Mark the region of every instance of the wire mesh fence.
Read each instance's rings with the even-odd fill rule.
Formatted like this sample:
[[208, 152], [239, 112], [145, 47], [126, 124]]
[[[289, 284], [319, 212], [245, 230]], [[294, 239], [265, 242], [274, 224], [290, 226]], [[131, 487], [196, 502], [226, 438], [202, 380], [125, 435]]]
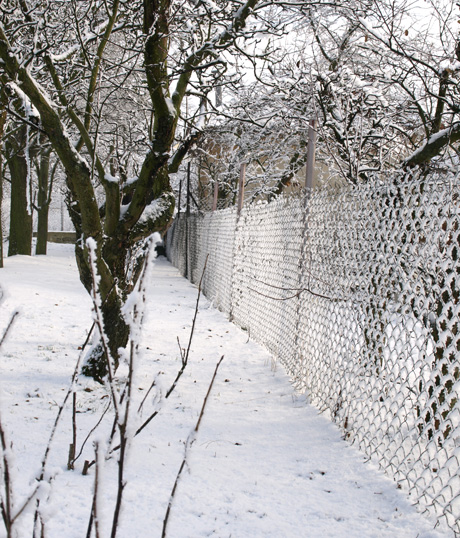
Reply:
[[318, 190], [309, 194], [307, 205], [302, 197], [280, 198], [273, 202], [245, 207], [239, 216], [234, 208], [201, 215], [179, 216], [167, 237], [168, 258], [193, 282], [198, 282], [208, 257], [203, 291], [216, 305], [272, 353], [286, 367], [297, 389], [308, 393], [310, 401], [341, 427], [346, 438], [355, 443], [409, 492], [413, 499], [460, 535], [460, 223], [460, 189], [458, 176], [410, 174], [375, 180], [364, 185]]
[[[53, 194], [53, 196], [49, 206], [48, 221], [48, 230], [55, 232], [62, 231], [69, 232], [74, 231], [74, 227], [71, 221], [65, 202], [65, 197], [63, 193], [58, 191]], [[10, 226], [10, 193], [9, 184], [6, 182], [6, 188], [4, 189], [1, 214], [4, 236], [8, 238]], [[33, 219], [33, 229], [37, 230], [37, 211], [34, 209], [32, 213]]]

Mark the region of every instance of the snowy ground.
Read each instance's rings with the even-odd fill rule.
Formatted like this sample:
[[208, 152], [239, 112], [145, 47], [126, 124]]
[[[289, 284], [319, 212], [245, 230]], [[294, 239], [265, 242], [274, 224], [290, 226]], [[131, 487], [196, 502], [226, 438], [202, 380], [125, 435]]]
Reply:
[[[166, 508], [184, 453], [184, 442], [195, 425], [216, 364], [224, 354], [196, 439], [188, 454], [188, 463], [176, 490], [167, 531], [169, 538], [218, 537], [335, 537], [438, 538], [452, 536], [448, 531], [433, 530], [434, 522], [417, 513], [408, 499], [355, 449], [342, 440], [340, 432], [301, 397], [294, 394], [285, 373], [272, 368], [270, 356], [202, 299], [189, 366], [169, 400], [160, 400], [161, 412], [134, 441], [131, 448], [119, 538], [160, 537]], [[21, 311], [0, 353], [1, 419], [12, 449], [15, 506], [32, 491], [57, 410], [67, 389], [81, 347], [91, 323], [91, 303], [77, 277], [71, 246], [50, 245], [50, 256], [6, 258], [4, 269], [0, 269], [0, 338], [14, 309]], [[144, 397], [154, 377], [158, 375], [167, 389], [180, 366], [177, 336], [185, 347], [198, 293], [166, 260], [158, 259], [151, 274], [142, 349], [136, 388], [139, 401]], [[46, 538], [85, 538], [94, 485], [94, 466], [86, 477], [81, 474], [84, 461], [94, 459], [93, 439], [104, 440], [110, 427], [109, 414], [86, 444], [73, 472], [67, 469], [67, 455], [72, 436], [70, 409], [66, 409], [54, 440], [46, 474], [53, 477], [51, 487], [41, 492], [42, 516], [45, 522]], [[106, 388], [82, 378], [77, 389], [77, 444], [79, 448], [99, 419], [109, 400]], [[116, 469], [114, 457], [103, 465], [99, 487], [102, 537], [108, 536], [116, 486]], [[19, 538], [32, 536], [33, 505], [16, 523], [16, 534]], [[153, 406], [153, 393], [146, 398], [144, 420]], [[0, 537], [7, 536], [0, 520]], [[5, 493], [0, 479], [0, 492]]]

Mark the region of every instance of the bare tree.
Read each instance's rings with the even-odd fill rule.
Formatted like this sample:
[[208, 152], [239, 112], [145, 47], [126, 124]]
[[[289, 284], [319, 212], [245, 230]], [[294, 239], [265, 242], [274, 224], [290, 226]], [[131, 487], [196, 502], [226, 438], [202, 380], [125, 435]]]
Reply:
[[399, 101], [403, 105], [397, 127], [404, 136], [406, 151], [401, 156], [402, 167], [437, 165], [441, 159], [445, 163], [458, 161], [456, 143], [460, 138], [459, 78], [460, 72], [460, 38], [456, 24], [455, 6], [453, 2], [433, 1], [413, 5], [406, 1], [387, 1], [369, 4], [361, 17], [350, 11], [346, 14], [359, 27], [362, 37], [358, 47], [375, 62], [380, 58], [379, 71], [376, 76], [380, 86], [386, 84], [392, 87]]
[[284, 116], [305, 122], [313, 109], [318, 119], [318, 159], [325, 162], [331, 174], [350, 183], [366, 182], [373, 173], [422, 165], [428, 169], [458, 163], [458, 148], [456, 144], [460, 138], [459, 95], [460, 51], [455, 9], [452, 2], [408, 2], [404, 0], [388, 0], [376, 3], [359, 0], [355, 2], [324, 2], [321, 6], [304, 5], [301, 9], [304, 18], [298, 19], [291, 41], [287, 42], [280, 61], [265, 76], [271, 75], [271, 109], [284, 99]]
[[[8, 0], [0, 7], [0, 69], [9, 87], [19, 95], [25, 95], [40, 115], [41, 126], [65, 169], [70, 213], [78, 235], [76, 254], [81, 280], [89, 292], [92, 285], [85, 239], [92, 237], [96, 243], [96, 263], [100, 281], [104, 327], [111, 355], [118, 361], [120, 347], [125, 347], [129, 337], [129, 329], [121, 313], [123, 301], [138, 277], [143, 260], [145, 239], [153, 232], [166, 230], [173, 215], [174, 199], [170, 184], [169, 171], [175, 171], [192, 144], [199, 121], [203, 114], [203, 101], [218, 81], [223, 80], [232, 52], [248, 56], [249, 45], [264, 30], [271, 27], [269, 3], [260, 4], [257, 0], [218, 2], [151, 0], [128, 2], [116, 0], [106, 3], [93, 1], [60, 3], [34, 0]], [[123, 117], [144, 115], [143, 129], [138, 134], [134, 151], [124, 162], [120, 157], [134, 131], [117, 124], [117, 114]], [[89, 372], [99, 378], [106, 374], [106, 365], [96, 352]], [[126, 160], [134, 173], [133, 177], [127, 177]], [[188, 111], [183, 107], [187, 99]]]

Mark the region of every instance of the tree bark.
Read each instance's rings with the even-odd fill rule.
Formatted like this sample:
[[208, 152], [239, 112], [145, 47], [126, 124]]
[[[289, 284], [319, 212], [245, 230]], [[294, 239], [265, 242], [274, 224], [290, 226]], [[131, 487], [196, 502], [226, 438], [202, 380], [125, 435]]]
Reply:
[[[50, 203], [49, 188], [50, 158], [51, 151], [47, 147], [41, 150], [38, 174], [37, 217], [37, 232], [36, 255], [47, 255], [48, 222], [49, 208]], [[41, 147], [43, 147], [44, 138], [42, 134], [40, 141], [41, 143]]]
[[0, 146], [0, 268], [3, 268], [3, 235], [2, 214], [3, 189], [3, 166], [1, 148]]
[[10, 171], [11, 181], [11, 193], [10, 226], [8, 256], [20, 255], [31, 255], [32, 241], [32, 211], [29, 188], [30, 188], [28, 179], [29, 173], [27, 160], [24, 151], [23, 144], [25, 137], [24, 127], [17, 132], [21, 134], [16, 140], [13, 145], [10, 140], [6, 145], [9, 156], [8, 161], [8, 167]]
[[0, 94], [0, 268], [3, 268], [3, 234], [2, 215], [3, 187], [3, 162], [2, 155], [3, 138], [5, 129], [6, 119], [6, 100], [2, 91]]
[[441, 154], [444, 149], [450, 144], [460, 141], [460, 122], [456, 122], [450, 127], [435, 133], [425, 141], [425, 143], [403, 162], [403, 167], [408, 168], [428, 163], [435, 157]]

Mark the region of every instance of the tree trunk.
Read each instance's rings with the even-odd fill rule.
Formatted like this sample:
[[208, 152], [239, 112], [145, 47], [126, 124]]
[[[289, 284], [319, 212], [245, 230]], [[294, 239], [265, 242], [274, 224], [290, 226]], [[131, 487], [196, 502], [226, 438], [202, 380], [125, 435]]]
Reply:
[[[104, 333], [114, 367], [118, 367], [120, 355], [119, 348], [126, 348], [129, 339], [130, 331], [122, 313], [122, 307], [126, 298], [127, 292], [122, 279], [118, 277], [113, 278], [113, 274], [106, 270], [107, 266], [101, 252], [97, 250], [95, 254], [96, 258], [95, 263], [99, 279], [99, 285], [98, 292], [101, 298], [101, 309], [104, 329]], [[93, 350], [82, 369], [82, 374], [90, 376], [99, 381], [108, 373], [107, 364], [108, 359], [104, 353], [103, 347], [100, 343]], [[89, 262], [89, 254], [87, 248], [82, 248], [76, 243], [76, 257], [81, 281], [89, 293], [92, 294], [93, 278]], [[122, 262], [127, 259], [127, 253], [118, 247], [118, 257]]]
[[[99, 243], [95, 253], [96, 276], [99, 280], [97, 291], [101, 299], [101, 309], [106, 340], [115, 369], [118, 365], [120, 356], [119, 348], [125, 348], [129, 339], [129, 327], [124, 320], [122, 309], [128, 290], [126, 284], [126, 261], [129, 257], [129, 250], [123, 246], [124, 242], [112, 243], [112, 249], [105, 248], [105, 255], [117, 260], [117, 267], [111, 267], [104, 258]], [[104, 353], [103, 347], [99, 343], [86, 359], [86, 363], [81, 370], [83, 374], [92, 377], [100, 383], [108, 372], [107, 365], [107, 358]], [[93, 292], [93, 278], [88, 250], [83, 241], [77, 240], [75, 247], [76, 260], [81, 282], [91, 296]], [[80, 207], [73, 193], [69, 181], [69, 191], [66, 201], [69, 214], [76, 230], [77, 238], [87, 238], [83, 231]]]
[[2, 155], [3, 137], [5, 132], [6, 120], [7, 117], [6, 110], [7, 99], [4, 91], [0, 91], [0, 268], [3, 268], [3, 234], [2, 215], [3, 187], [3, 168], [4, 164], [3, 162]]
[[[38, 217], [37, 226], [37, 234], [36, 255], [47, 255], [48, 223], [49, 207], [51, 199], [48, 195], [49, 189], [50, 156], [50, 149], [43, 149], [40, 156], [40, 163], [38, 173], [38, 189], [37, 204], [38, 208], [37, 213]], [[40, 138], [41, 145], [43, 145], [43, 137]]]
[[8, 160], [8, 166], [10, 171], [11, 181], [11, 194], [10, 227], [9, 244], [8, 257], [19, 254], [26, 255], [31, 255], [32, 241], [32, 210], [29, 197], [28, 166], [26, 158], [22, 149], [18, 151], [16, 147], [12, 147], [8, 142], [10, 156]]
[[2, 211], [3, 191], [3, 167], [1, 149], [0, 147], [0, 268], [3, 268], [3, 236], [2, 215]]
[[6, 110], [0, 110], [0, 268], [3, 268], [3, 236], [2, 215], [3, 187], [3, 171], [2, 148], [2, 144], [4, 131], [4, 127], [6, 122]]

